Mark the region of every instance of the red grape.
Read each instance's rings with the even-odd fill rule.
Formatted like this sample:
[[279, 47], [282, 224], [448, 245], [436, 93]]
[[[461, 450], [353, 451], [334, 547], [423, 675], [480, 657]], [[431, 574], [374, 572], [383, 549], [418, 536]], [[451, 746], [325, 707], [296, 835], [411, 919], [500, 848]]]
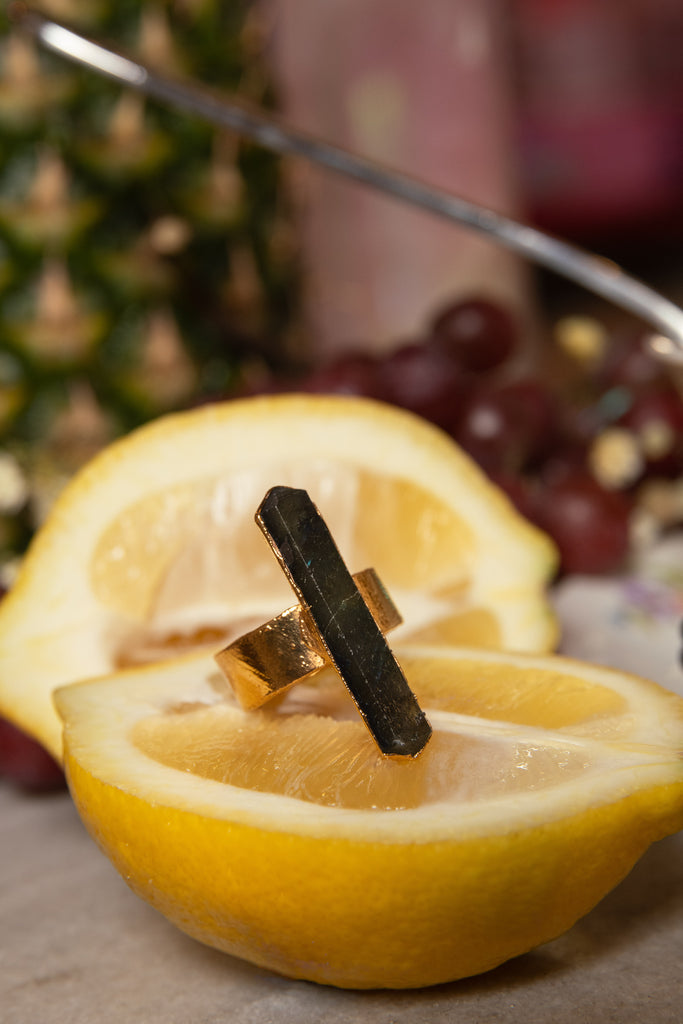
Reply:
[[631, 504], [622, 493], [605, 491], [586, 471], [576, 470], [552, 479], [539, 491], [533, 520], [551, 535], [559, 549], [562, 567], [565, 572], [594, 574], [618, 571], [629, 550], [629, 524]]
[[629, 387], [634, 386], [639, 388], [643, 386], [663, 381], [666, 375], [662, 364], [646, 345], [648, 334], [641, 331], [632, 331], [626, 334], [612, 336], [599, 376], [606, 387], [619, 386]]
[[503, 385], [485, 385], [476, 390], [465, 403], [461, 416], [453, 432], [454, 437], [471, 456], [489, 473], [514, 473], [533, 465], [549, 451], [555, 439], [556, 425], [552, 398], [543, 386], [532, 378]]
[[377, 398], [382, 397], [382, 386], [379, 373], [379, 365], [376, 359], [369, 354], [352, 352], [317, 368], [296, 384], [296, 389], [310, 393], [337, 394], [346, 394]]
[[385, 400], [415, 413], [448, 430], [459, 416], [465, 380], [460, 369], [440, 348], [428, 342], [419, 342], [403, 346], [392, 353], [381, 365], [382, 395]]
[[0, 775], [5, 776], [21, 789], [33, 792], [46, 792], [64, 787], [64, 777], [61, 769], [51, 756], [36, 742], [4, 719], [0, 719]]
[[489, 477], [507, 496], [520, 514], [528, 519], [533, 519], [536, 509], [536, 481], [530, 477], [503, 473], [490, 473]]
[[514, 353], [518, 343], [517, 328], [511, 315], [502, 307], [486, 299], [474, 298], [449, 305], [438, 314], [432, 324], [432, 335], [435, 341], [466, 370], [477, 373], [486, 373], [500, 366]]
[[619, 424], [629, 428], [638, 438], [648, 469], [660, 474], [677, 475], [683, 471], [683, 400], [673, 386], [667, 383], [638, 391], [633, 395], [630, 407], [619, 419]]
[[[64, 786], [64, 777], [61, 769], [50, 755], [38, 743], [0, 716], [0, 777], [6, 777], [19, 787], [28, 791], [36, 792], [53, 790]], [[5, 594], [5, 589], [0, 583], [0, 601]]]
[[544, 461], [540, 471], [540, 485], [556, 484], [560, 481], [586, 469], [588, 448], [585, 442], [570, 437], [552, 450]]

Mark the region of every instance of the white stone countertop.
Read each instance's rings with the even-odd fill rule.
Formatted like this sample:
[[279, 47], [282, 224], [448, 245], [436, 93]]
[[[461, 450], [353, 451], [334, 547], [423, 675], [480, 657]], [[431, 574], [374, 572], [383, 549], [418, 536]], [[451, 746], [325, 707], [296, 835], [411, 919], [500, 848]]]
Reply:
[[67, 795], [29, 798], [0, 785], [0, 1020], [5, 1024], [259, 1024], [458, 1024], [682, 1024], [683, 1008], [683, 833], [657, 843], [614, 892], [565, 936], [480, 977], [428, 989], [403, 992], [350, 992], [285, 979], [204, 947], [180, 933], [130, 891], [85, 832]]
[[[618, 888], [564, 936], [481, 977], [428, 989], [403, 992], [351, 992], [281, 978], [189, 940], [133, 894], [86, 834], [66, 793], [45, 797], [26, 797], [0, 782], [0, 1021], [4, 1024], [312, 1024], [648, 1024], [683, 1023], [683, 833], [655, 844]], [[679, 663], [683, 548], [663, 551], [664, 572], [646, 572], [635, 589], [631, 581], [569, 581], [557, 594], [569, 654], [643, 671], [683, 694], [683, 672]]]

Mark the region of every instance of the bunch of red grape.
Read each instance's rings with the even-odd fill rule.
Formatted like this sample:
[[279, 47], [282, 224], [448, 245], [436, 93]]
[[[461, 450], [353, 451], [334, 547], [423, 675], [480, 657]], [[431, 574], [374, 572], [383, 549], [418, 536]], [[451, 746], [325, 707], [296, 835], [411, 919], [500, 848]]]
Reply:
[[423, 337], [378, 358], [364, 351], [350, 352], [291, 381], [273, 376], [253, 390], [343, 393], [373, 397], [415, 412], [447, 431], [507, 493], [520, 511], [554, 537], [560, 552], [563, 573], [608, 573], [620, 570], [629, 554], [640, 496], [647, 484], [683, 478], [683, 401], [662, 364], [647, 351], [645, 332], [606, 335], [593, 320], [565, 322], [566, 333], [576, 351], [572, 357], [552, 343], [553, 358], [532, 375], [519, 373], [520, 331], [511, 313], [487, 299], [472, 298], [449, 305], [432, 320]]

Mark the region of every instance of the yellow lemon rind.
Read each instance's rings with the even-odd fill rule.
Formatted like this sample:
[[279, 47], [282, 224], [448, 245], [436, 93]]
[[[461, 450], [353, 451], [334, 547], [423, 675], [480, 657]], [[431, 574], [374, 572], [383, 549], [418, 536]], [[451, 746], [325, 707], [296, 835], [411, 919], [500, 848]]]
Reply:
[[557, 640], [558, 625], [543, 591], [556, 565], [556, 551], [547, 537], [517, 514], [510, 503], [445, 434], [413, 415], [370, 400], [343, 397], [286, 395], [223, 403], [162, 417], [109, 446], [69, 482], [28, 552], [15, 585], [0, 607], [0, 712], [41, 741], [58, 759], [61, 755], [61, 728], [50, 699], [55, 686], [110, 672], [117, 625], [93, 599], [91, 560], [99, 539], [108, 524], [143, 496], [184, 482], [188, 484], [228, 472], [246, 472], [255, 459], [274, 465], [298, 453], [404, 477], [440, 497], [468, 521], [476, 523], [480, 538], [472, 599], [499, 614], [504, 646], [541, 651], [551, 649]]
[[683, 826], [683, 782], [648, 787], [606, 806], [585, 808], [570, 817], [496, 836], [427, 843], [368, 843], [277, 832], [147, 802], [93, 776], [66, 751], [66, 768], [78, 810], [92, 835], [133, 890], [187, 934], [204, 943], [284, 975], [347, 988], [412, 988], [442, 983], [486, 971], [565, 932], [622, 879], [652, 842]]
[[[130, 670], [107, 679], [65, 687], [55, 697], [65, 721], [66, 770], [76, 805], [89, 831], [133, 889], [186, 933], [205, 943], [285, 975], [350, 988], [405, 988], [435, 984], [483, 972], [565, 932], [625, 876], [650, 843], [683, 827], [683, 701], [639, 678], [566, 659], [426, 648], [404, 648], [398, 658], [451, 658], [456, 687], [458, 663], [475, 658], [490, 666], [525, 665], [553, 673], [573, 671], [596, 686], [612, 686], [625, 702], [627, 730], [622, 738], [604, 740], [567, 729], [556, 731], [478, 719], [482, 729], [515, 729], [535, 743], [558, 736], [604, 754], [583, 777], [509, 796], [383, 812], [331, 808], [270, 793], [254, 792], [168, 768], [142, 753], [129, 740], [136, 723], [181, 703], [210, 697], [210, 659], [195, 654], [169, 665]], [[476, 720], [453, 714], [453, 728], [476, 727]], [[434, 724], [447, 728], [448, 713], [434, 713]]]

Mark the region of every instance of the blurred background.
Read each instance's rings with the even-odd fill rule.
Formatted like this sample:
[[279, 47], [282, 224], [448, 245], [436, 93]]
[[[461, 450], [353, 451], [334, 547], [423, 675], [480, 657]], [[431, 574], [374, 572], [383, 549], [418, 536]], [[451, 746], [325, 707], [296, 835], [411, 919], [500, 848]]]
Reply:
[[[529, 516], [554, 533], [567, 571], [613, 572], [635, 543], [674, 528], [683, 520], [683, 424], [678, 380], [642, 351], [643, 327], [556, 278], [533, 271], [492, 243], [296, 161], [282, 161], [233, 135], [151, 103], [43, 52], [12, 26], [6, 11], [0, 17], [0, 560], [6, 585], [26, 544], [67, 478], [108, 441], [154, 416], [215, 399], [286, 388], [363, 393], [413, 409], [449, 431]], [[676, 300], [683, 298], [683, 6], [676, 0], [336, 0], [46, 0], [35, 7], [134, 54], [165, 74], [189, 76], [281, 112], [293, 124], [613, 257]], [[596, 524], [594, 545], [576, 542], [576, 522], [557, 522], [554, 509], [575, 502]]]

